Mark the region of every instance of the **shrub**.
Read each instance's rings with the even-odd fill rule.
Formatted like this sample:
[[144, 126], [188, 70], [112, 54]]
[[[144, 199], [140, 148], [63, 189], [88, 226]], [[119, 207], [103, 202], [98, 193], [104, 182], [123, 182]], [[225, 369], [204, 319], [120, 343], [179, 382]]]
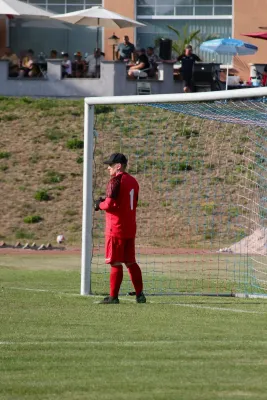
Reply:
[[28, 232], [22, 229], [18, 229], [15, 233], [15, 237], [18, 239], [33, 239], [35, 238], [35, 234], [32, 232]]
[[27, 97], [22, 97], [19, 101], [21, 102], [19, 103], [26, 104], [30, 104], [34, 102], [35, 101], [31, 98]]
[[29, 162], [32, 162], [30, 163], [35, 164], [39, 162], [40, 158], [40, 156], [36, 153], [33, 154], [33, 155], [29, 157]]
[[188, 162], [182, 161], [184, 162], [177, 163], [177, 165], [176, 170], [179, 171], [187, 171], [192, 170], [192, 166], [187, 163]]
[[50, 99], [37, 99], [39, 100], [35, 100], [32, 104], [32, 107], [38, 110], [49, 110], [53, 108], [56, 108], [60, 106], [60, 102], [56, 101], [58, 100]]
[[0, 159], [6, 159], [10, 158], [11, 153], [7, 152], [0, 152]]
[[232, 151], [236, 154], [243, 155], [244, 153], [244, 149], [240, 147], [237, 147]]
[[150, 203], [146, 201], [139, 200], [138, 205], [138, 207], [149, 207], [149, 205]]
[[209, 202], [211, 203], [203, 203], [201, 206], [202, 210], [208, 215], [212, 215], [216, 207], [215, 203], [213, 202]]
[[16, 120], [20, 118], [18, 115], [12, 114], [4, 114], [6, 115], [2, 115], [0, 118], [0, 121], [11, 121]]
[[181, 184], [184, 183], [184, 179], [183, 179], [180, 177], [175, 177], [170, 179], [169, 178], [169, 182], [172, 188], [175, 188], [176, 186]]
[[74, 150], [77, 149], [83, 149], [84, 145], [84, 144], [83, 140], [82, 140], [75, 138], [71, 138], [73, 139], [69, 139], [66, 144], [67, 148], [70, 149]]
[[192, 137], [196, 137], [199, 136], [199, 132], [198, 131], [193, 129], [189, 127], [184, 127], [184, 128], [181, 132], [181, 136], [183, 136], [187, 138], [188, 139]]
[[71, 114], [72, 116], [77, 117], [81, 116], [81, 112], [79, 111], [72, 111]]
[[79, 156], [76, 160], [76, 161], [78, 164], [82, 164], [83, 162], [83, 156]]
[[220, 183], [224, 181], [224, 178], [223, 177], [215, 176], [216, 177], [212, 177], [210, 183], [213, 184]]
[[210, 240], [213, 239], [216, 234], [216, 231], [213, 229], [207, 229], [204, 235], [204, 237], [206, 240]]
[[208, 163], [208, 165], [207, 163], [205, 167], [208, 169], [213, 170], [214, 170], [216, 166], [215, 165], [214, 163]]
[[34, 196], [35, 200], [40, 201], [47, 201], [51, 198], [50, 197], [47, 191], [48, 190], [43, 189], [36, 191], [35, 195]]
[[238, 207], [229, 207], [228, 209], [228, 213], [229, 217], [233, 218], [238, 216], [239, 215], [239, 211]]
[[43, 220], [42, 219], [39, 215], [30, 215], [32, 216], [28, 216], [24, 217], [23, 221], [25, 222], [23, 223], [34, 224], [32, 223], [37, 223]]
[[56, 128], [50, 128], [46, 129], [45, 134], [46, 136], [49, 140], [57, 142], [58, 141], [65, 136], [65, 132], [61, 131], [59, 128], [55, 127]]
[[108, 113], [112, 111], [113, 111], [113, 107], [112, 106], [104, 105], [97, 105], [95, 108], [95, 114]]
[[225, 179], [225, 183], [231, 185], [231, 184], [235, 184], [237, 182], [237, 178], [236, 175], [232, 174], [228, 174]]
[[247, 235], [245, 231], [241, 229], [241, 230], [236, 231], [235, 237], [235, 241], [238, 241], [242, 239], [247, 236]]
[[45, 178], [43, 180], [44, 183], [58, 183], [62, 181], [63, 181], [64, 177], [65, 177], [64, 174], [62, 174], [52, 170], [48, 171], [47, 172]]
[[63, 213], [67, 216], [74, 216], [78, 214], [76, 210], [70, 209], [67, 210]]
[[60, 191], [62, 191], [66, 189], [66, 187], [64, 186], [57, 186], [53, 188]]
[[8, 166], [6, 165], [1, 165], [0, 167], [0, 171], [3, 171], [4, 172], [8, 170]]

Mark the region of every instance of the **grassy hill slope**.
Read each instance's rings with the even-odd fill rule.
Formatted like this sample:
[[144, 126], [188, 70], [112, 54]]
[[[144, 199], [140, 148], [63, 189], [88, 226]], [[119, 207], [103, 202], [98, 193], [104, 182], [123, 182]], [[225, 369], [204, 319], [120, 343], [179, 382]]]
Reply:
[[[96, 129], [94, 197], [104, 194], [107, 176], [102, 164], [103, 158], [113, 151], [124, 151], [129, 158], [129, 172], [136, 176], [140, 184], [139, 230], [138, 235], [144, 245], [161, 246], [191, 246], [227, 244], [240, 239], [247, 233], [241, 222], [250, 215], [250, 195], [240, 196], [249, 177], [250, 187], [255, 187], [253, 176], [254, 162], [249, 161], [250, 143], [246, 130], [242, 127], [205, 120], [148, 107], [122, 106], [115, 109], [108, 107], [97, 108]], [[83, 101], [69, 100], [43, 100], [0, 98], [0, 193], [1, 197], [0, 220], [0, 238], [7, 240], [23, 239], [28, 240], [55, 241], [57, 234], [64, 233], [69, 244], [79, 244], [81, 237], [82, 200], [82, 179]], [[95, 236], [102, 236], [102, 216], [98, 213], [95, 220]]]

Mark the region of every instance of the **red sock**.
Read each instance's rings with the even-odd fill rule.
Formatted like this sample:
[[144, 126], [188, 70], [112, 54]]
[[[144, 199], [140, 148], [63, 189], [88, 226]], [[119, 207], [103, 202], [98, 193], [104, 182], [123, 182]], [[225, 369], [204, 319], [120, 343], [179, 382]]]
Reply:
[[140, 268], [138, 264], [136, 262], [128, 267], [128, 271], [132, 282], [135, 289], [136, 295], [139, 296], [143, 289], [142, 273]]
[[123, 269], [122, 265], [118, 265], [116, 266], [111, 266], [110, 275], [110, 296], [114, 297], [118, 297], [119, 292], [120, 288], [123, 278]]

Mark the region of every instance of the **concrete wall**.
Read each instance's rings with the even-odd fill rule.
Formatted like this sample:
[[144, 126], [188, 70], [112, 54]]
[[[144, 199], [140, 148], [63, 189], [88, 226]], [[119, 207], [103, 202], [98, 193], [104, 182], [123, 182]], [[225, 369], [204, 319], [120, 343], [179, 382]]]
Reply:
[[234, 8], [233, 13], [234, 17], [233, 24], [233, 37], [237, 38], [258, 46], [259, 50], [254, 56], [242, 56], [234, 59], [234, 65], [239, 71], [242, 78], [248, 80], [249, 76], [249, 63], [257, 63], [255, 64], [267, 63], [267, 41], [242, 36], [242, 33], [264, 32], [264, 30], [259, 29], [259, 26], [267, 26], [267, 19], [266, 15], [267, 5], [267, 0], [255, 0], [251, 1], [243, 0], [234, 0]]
[[[8, 78], [8, 61], [0, 61], [0, 95], [11, 96], [54, 97], [93, 97], [125, 95], [133, 95], [137, 94], [137, 80], [131, 81], [126, 78], [126, 68], [124, 63], [118, 62], [105, 62], [101, 63], [101, 79], [79, 78], [73, 78], [61, 79], [61, 60], [48, 60], [47, 79], [41, 78], [37, 79], [31, 78], [25, 78], [21, 79], [13, 78]], [[170, 64], [162, 64], [160, 67], [160, 80], [145, 80], [151, 83], [151, 90], [152, 94], [178, 93], [182, 91], [182, 83], [173, 81], [173, 66]]]
[[[109, 10], [120, 14], [131, 19], [135, 19], [135, 2], [132, 0], [104, 0], [104, 7]], [[135, 28], [114, 29], [110, 29], [104, 28], [104, 49], [107, 60], [113, 60], [113, 52], [112, 47], [108, 43], [108, 38], [112, 36], [114, 32], [116, 36], [120, 38], [121, 43], [124, 35], [128, 35], [132, 43], [135, 43]]]

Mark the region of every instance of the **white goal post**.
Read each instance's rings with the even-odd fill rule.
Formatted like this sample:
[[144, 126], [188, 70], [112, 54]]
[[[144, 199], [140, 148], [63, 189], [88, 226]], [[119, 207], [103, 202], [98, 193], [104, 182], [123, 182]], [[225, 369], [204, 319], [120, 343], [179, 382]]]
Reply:
[[91, 269], [92, 247], [92, 229], [93, 219], [92, 215], [93, 201], [93, 174], [94, 152], [94, 106], [99, 105], [122, 105], [130, 104], [134, 105], [164, 103], [213, 102], [225, 100], [244, 99], [251, 99], [257, 97], [267, 97], [267, 87], [261, 88], [241, 89], [228, 91], [208, 92], [202, 92], [186, 94], [172, 94], [158, 95], [136, 96], [100, 97], [90, 97], [84, 99], [84, 144], [83, 189], [83, 206], [82, 229], [82, 244], [81, 267], [81, 284], [80, 295], [87, 295], [91, 294]]

